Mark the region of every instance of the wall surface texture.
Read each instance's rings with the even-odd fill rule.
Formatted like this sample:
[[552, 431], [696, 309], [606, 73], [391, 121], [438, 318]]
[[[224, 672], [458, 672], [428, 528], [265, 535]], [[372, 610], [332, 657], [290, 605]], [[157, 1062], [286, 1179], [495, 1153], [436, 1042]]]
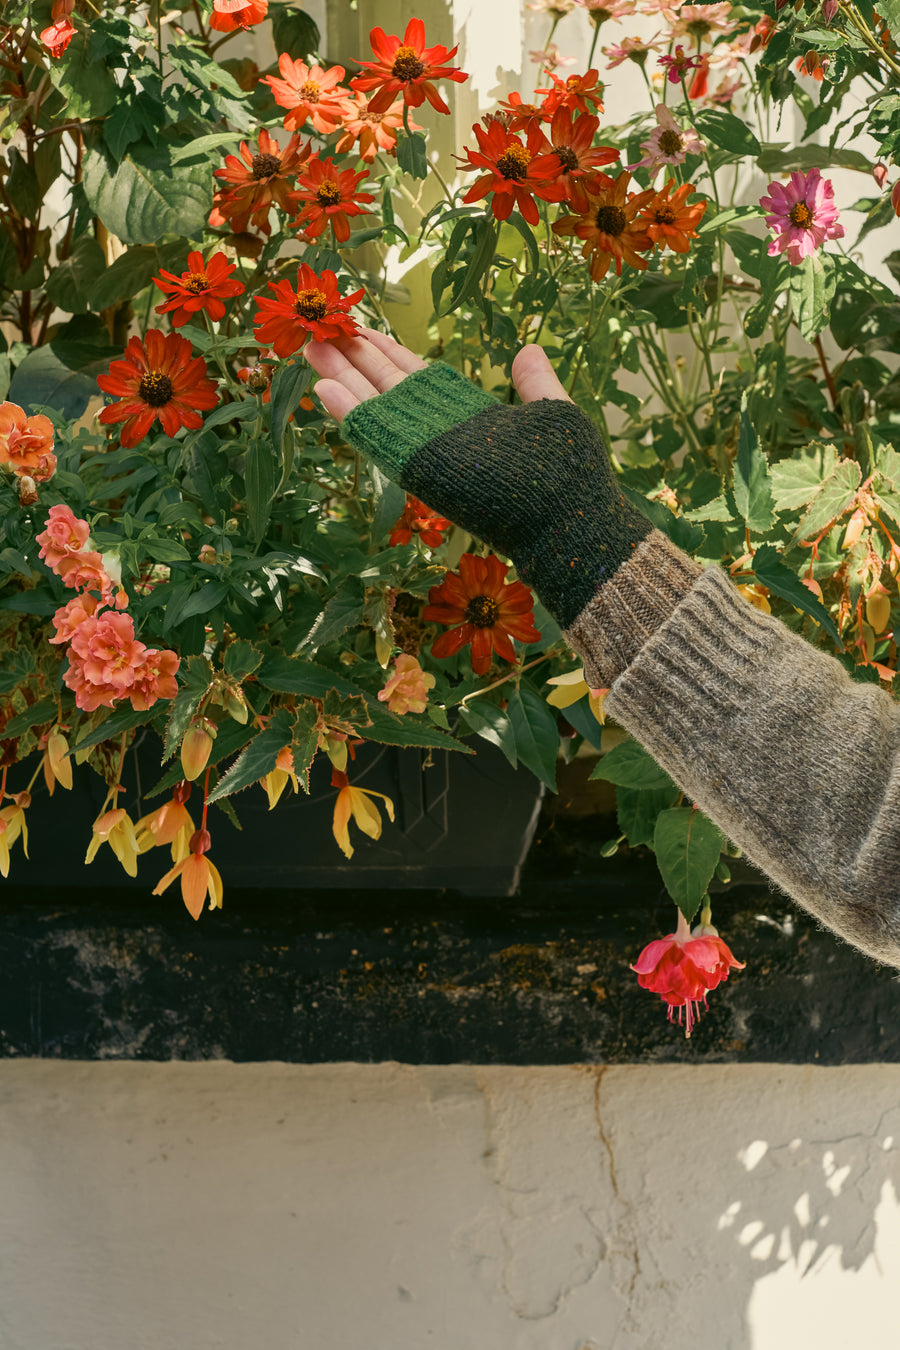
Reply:
[[57, 1063], [33, 1060], [0, 1065], [0, 1347], [4, 1350], [548, 1350], [843, 1350], [896, 1350], [900, 1236], [900, 1067], [821, 1068], [772, 1066], [504, 1068], [254, 1064]]

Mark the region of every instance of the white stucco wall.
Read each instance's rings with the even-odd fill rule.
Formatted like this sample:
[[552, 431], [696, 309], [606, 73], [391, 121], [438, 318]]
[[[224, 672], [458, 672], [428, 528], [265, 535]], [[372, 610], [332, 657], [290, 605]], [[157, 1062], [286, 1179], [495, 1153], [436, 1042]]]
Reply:
[[478, 1350], [841, 1350], [896, 1350], [900, 1231], [900, 1066], [836, 1069], [776, 1067], [516, 1068], [27, 1062], [0, 1065], [0, 1345], [5, 1350]]

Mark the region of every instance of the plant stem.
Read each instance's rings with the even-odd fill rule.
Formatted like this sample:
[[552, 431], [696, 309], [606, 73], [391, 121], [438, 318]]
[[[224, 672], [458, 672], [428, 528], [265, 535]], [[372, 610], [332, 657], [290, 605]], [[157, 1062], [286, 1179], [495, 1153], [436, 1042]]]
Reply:
[[470, 700], [483, 695], [503, 685], [511, 680], [520, 678], [522, 674], [541, 663], [550, 659], [550, 652], [539, 656], [529, 663], [523, 666], [517, 666], [506, 675], [482, 689], [474, 691], [466, 696], [460, 701], [458, 706], [464, 708]]

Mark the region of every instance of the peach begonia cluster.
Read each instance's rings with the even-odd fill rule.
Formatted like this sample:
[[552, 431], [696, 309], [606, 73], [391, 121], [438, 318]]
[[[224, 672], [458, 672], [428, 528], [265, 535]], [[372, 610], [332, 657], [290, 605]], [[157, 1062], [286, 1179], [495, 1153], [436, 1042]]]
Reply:
[[0, 465], [8, 469], [20, 479], [28, 477], [37, 482], [46, 482], [52, 477], [56, 469], [56, 458], [53, 452], [53, 425], [49, 418], [41, 414], [27, 416], [22, 408], [12, 402], [1, 402], [0, 407]]
[[135, 638], [132, 617], [122, 612], [128, 605], [128, 595], [121, 587], [114, 593], [109, 569], [114, 564], [90, 549], [89, 523], [75, 517], [68, 505], [51, 506], [45, 530], [36, 536], [42, 560], [68, 585], [81, 592], [54, 613], [53, 620], [56, 632], [49, 642], [59, 645], [68, 644], [68, 667], [63, 678], [68, 688], [74, 692], [77, 708], [90, 712], [128, 697], [135, 711], [147, 710], [159, 699], [173, 698], [177, 692], [176, 673], [180, 663], [175, 651], [151, 649]]

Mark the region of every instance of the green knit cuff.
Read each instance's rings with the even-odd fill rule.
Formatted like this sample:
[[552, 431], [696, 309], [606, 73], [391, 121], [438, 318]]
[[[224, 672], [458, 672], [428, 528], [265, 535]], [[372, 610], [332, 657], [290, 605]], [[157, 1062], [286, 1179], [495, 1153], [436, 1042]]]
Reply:
[[350, 445], [368, 456], [391, 478], [401, 480], [405, 464], [412, 454], [424, 444], [488, 407], [499, 405], [495, 398], [476, 386], [457, 370], [443, 362], [434, 362], [425, 369], [411, 374], [390, 390], [357, 405], [343, 418], [342, 429]]

